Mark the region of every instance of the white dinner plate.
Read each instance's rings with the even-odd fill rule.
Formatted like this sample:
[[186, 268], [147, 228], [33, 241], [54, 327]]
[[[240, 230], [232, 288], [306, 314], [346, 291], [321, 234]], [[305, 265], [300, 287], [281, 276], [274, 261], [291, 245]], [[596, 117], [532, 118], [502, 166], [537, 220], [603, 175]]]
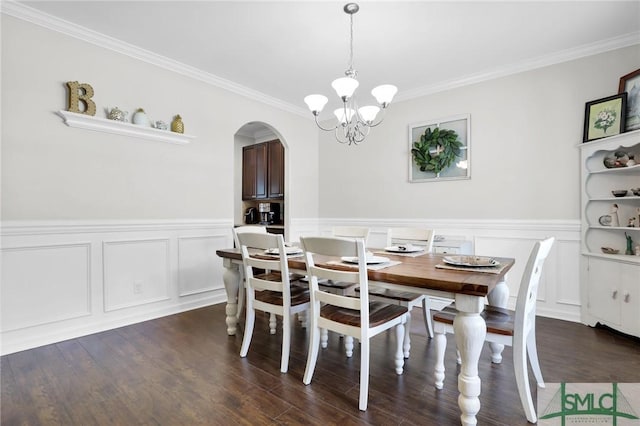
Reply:
[[409, 245], [404, 245], [400, 244], [400, 245], [391, 246], [385, 248], [385, 251], [397, 253], [413, 253], [417, 252], [424, 251], [424, 247]]
[[[303, 251], [300, 247], [285, 247], [285, 253], [288, 255], [300, 254], [304, 252]], [[275, 255], [279, 255], [279, 248], [270, 248], [266, 250], [265, 251], [266, 254]]]
[[448, 256], [443, 258], [443, 261], [448, 264], [459, 266], [482, 267], [488, 267], [497, 266], [501, 264], [491, 257], [476, 256], [462, 255], [460, 256]]
[[[388, 262], [389, 260], [388, 258], [380, 256], [367, 256], [366, 260], [367, 264], [378, 264]], [[358, 257], [354, 257], [344, 256], [346, 257], [341, 257], [341, 260], [347, 263], [351, 263], [356, 264], [358, 263]]]

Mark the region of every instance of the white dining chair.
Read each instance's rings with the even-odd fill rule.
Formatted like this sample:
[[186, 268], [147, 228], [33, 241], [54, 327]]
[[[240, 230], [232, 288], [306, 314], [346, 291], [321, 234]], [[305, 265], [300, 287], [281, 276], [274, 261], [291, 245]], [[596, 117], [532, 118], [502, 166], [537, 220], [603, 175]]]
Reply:
[[[265, 226], [251, 225], [246, 226], [240, 226], [232, 228], [233, 237], [234, 241], [234, 245], [236, 248], [240, 248], [240, 243], [238, 237], [239, 234], [246, 233], [257, 233], [266, 234], [267, 230]], [[240, 268], [240, 275], [238, 292], [237, 309], [237, 313], [236, 317], [239, 319], [241, 316], [243, 308], [244, 310], [245, 294], [245, 278], [243, 268]], [[273, 316], [271, 320], [275, 320], [275, 316]]]
[[[372, 282], [369, 288], [369, 294], [371, 299], [396, 304], [407, 307], [410, 312], [416, 306], [422, 306], [423, 319], [429, 337], [433, 338], [433, 328], [431, 314], [432, 310], [440, 310], [454, 302], [452, 299], [424, 295], [417, 293], [396, 290], [377, 285]], [[431, 253], [433, 248], [433, 243], [435, 232], [433, 229], [410, 227], [390, 228], [387, 233], [387, 247], [393, 246], [406, 245], [420, 247], [426, 253]], [[411, 316], [409, 316], [406, 327], [408, 331], [405, 333], [404, 350], [405, 354], [409, 353], [411, 345], [410, 331], [411, 323]]]
[[[538, 386], [544, 388], [544, 383], [539, 363], [536, 346], [535, 323], [537, 293], [543, 266], [554, 242], [554, 237], [537, 242], [532, 250], [523, 274], [516, 303], [515, 311], [497, 307], [487, 306], [481, 315], [485, 319], [487, 330], [485, 341], [513, 347], [513, 363], [518, 393], [528, 421], [532, 423], [537, 423], [537, 417], [529, 386], [527, 358], [531, 366]], [[456, 314], [455, 308], [447, 308], [433, 315], [436, 347], [435, 387], [442, 390], [445, 375], [444, 358], [447, 342], [446, 333], [453, 333], [453, 324]], [[497, 361], [494, 357], [493, 362]]]
[[[402, 374], [404, 363], [402, 344], [408, 312], [407, 308], [369, 300], [365, 245], [363, 239], [352, 239], [328, 237], [301, 237], [301, 244], [304, 251], [310, 287], [311, 310], [310, 342], [303, 382], [306, 385], [310, 384], [317, 364], [320, 347], [321, 329], [326, 329], [360, 340], [360, 376], [359, 409], [366, 412], [368, 401], [369, 370], [370, 354], [370, 339], [388, 329], [395, 328], [396, 332], [395, 370], [398, 375]], [[353, 297], [336, 294], [319, 287], [318, 281], [323, 279], [353, 283], [363, 290], [360, 297]], [[334, 269], [324, 259], [321, 264], [314, 261], [315, 256], [329, 256], [339, 258], [343, 256], [358, 257], [358, 267]]]
[[[240, 354], [241, 358], [247, 356], [255, 324], [255, 311], [261, 311], [282, 317], [282, 339], [281, 372], [286, 373], [288, 369], [291, 335], [292, 315], [309, 309], [310, 303], [309, 291], [304, 288], [291, 285], [286, 251], [282, 235], [263, 233], [253, 233], [245, 232], [238, 235], [243, 261], [244, 273], [246, 280], [246, 315], [244, 335]], [[277, 248], [277, 254], [265, 255], [264, 250]], [[249, 249], [258, 249], [258, 258], [254, 252], [250, 253]], [[256, 274], [254, 268], [266, 272]], [[275, 325], [270, 322], [270, 328], [274, 331]]]

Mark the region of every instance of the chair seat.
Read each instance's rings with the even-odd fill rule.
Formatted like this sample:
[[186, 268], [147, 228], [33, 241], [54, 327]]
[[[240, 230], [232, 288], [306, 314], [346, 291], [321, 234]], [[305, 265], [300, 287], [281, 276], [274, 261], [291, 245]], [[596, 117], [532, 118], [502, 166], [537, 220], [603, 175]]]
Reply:
[[[283, 294], [280, 292], [265, 290], [263, 291], [255, 291], [255, 300], [274, 305], [283, 306]], [[298, 305], [310, 302], [310, 297], [308, 289], [296, 286], [290, 286], [291, 306], [298, 306]]]
[[[397, 291], [389, 289], [383, 288], [375, 288], [369, 287], [369, 294], [371, 295], [384, 297], [386, 298], [403, 302], [412, 302], [422, 298], [423, 295], [415, 293], [409, 292]], [[359, 286], [355, 290], [357, 294], [360, 290]]]
[[[407, 313], [408, 309], [399, 305], [391, 305], [379, 302], [369, 302], [369, 317], [370, 327], [375, 327], [399, 317]], [[326, 305], [321, 308], [320, 316], [329, 320], [352, 326], [360, 327], [361, 323], [360, 311], [330, 305]]]
[[[485, 310], [481, 314], [486, 323], [488, 333], [504, 335], [513, 337], [515, 312], [514, 311], [488, 305], [490, 306], [485, 306]], [[439, 312], [434, 313], [433, 317], [433, 321], [449, 324], [453, 324], [457, 311], [455, 308], [450, 306]]]
[[331, 288], [335, 289], [346, 290], [354, 286], [354, 284], [353, 283], [343, 282], [338, 282], [330, 280], [322, 280], [318, 282], [319, 287]]

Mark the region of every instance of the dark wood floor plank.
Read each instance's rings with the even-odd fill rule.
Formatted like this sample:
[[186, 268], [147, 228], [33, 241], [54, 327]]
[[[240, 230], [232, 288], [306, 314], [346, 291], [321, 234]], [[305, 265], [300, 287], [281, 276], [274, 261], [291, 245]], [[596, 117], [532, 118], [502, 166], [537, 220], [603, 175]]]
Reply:
[[[3, 425], [170, 424], [261, 425], [459, 425], [459, 416], [454, 336], [449, 336], [445, 361], [446, 373], [443, 390], [433, 388], [435, 344], [427, 336], [419, 311], [413, 312], [411, 357], [405, 362], [404, 375], [396, 376], [393, 366], [394, 332], [384, 333], [371, 340], [369, 407], [365, 413], [358, 410], [360, 349], [356, 343], [352, 359], [346, 359], [343, 339], [331, 332], [328, 348], [321, 350], [313, 382], [306, 387], [302, 382], [307, 356], [308, 331], [296, 323], [293, 329], [289, 373], [279, 372], [282, 337], [281, 321], [275, 336], [268, 332], [268, 315], [258, 315], [251, 347], [246, 359], [239, 356], [244, 324], [240, 324], [238, 336], [226, 336], [225, 305], [216, 305], [1, 357], [2, 408], [0, 421]], [[537, 327], [540, 362], [546, 382], [640, 382], [640, 340], [621, 335], [609, 330], [545, 318], [538, 318]], [[483, 384], [478, 424], [520, 426], [528, 425], [518, 398], [513, 369], [511, 348], [505, 348], [502, 365], [492, 364], [489, 359], [489, 347], [484, 345], [478, 370]]]

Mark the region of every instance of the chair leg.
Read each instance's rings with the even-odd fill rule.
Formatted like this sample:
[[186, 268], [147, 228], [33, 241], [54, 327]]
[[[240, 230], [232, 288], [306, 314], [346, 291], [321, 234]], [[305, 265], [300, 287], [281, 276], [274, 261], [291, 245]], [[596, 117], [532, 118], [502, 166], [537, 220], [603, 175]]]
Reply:
[[320, 339], [321, 346], [323, 349], [327, 348], [328, 344], [328, 330], [323, 328], [322, 330], [321, 328]]
[[270, 313], [270, 318], [269, 322], [270, 330], [270, 334], [276, 334], [276, 328], [277, 324], [276, 315], [272, 313]]
[[404, 339], [408, 332], [405, 328], [405, 324], [408, 320], [409, 315], [405, 315], [405, 321], [404, 321], [395, 327], [396, 331], [397, 349], [395, 357], [395, 369], [397, 374], [399, 375], [403, 374], [404, 358], [408, 358], [409, 354], [406, 351], [406, 356], [403, 349], [404, 343]]
[[527, 339], [527, 351], [529, 359], [529, 362], [531, 365], [538, 387], [544, 388], [545, 386], [541, 370], [539, 363], [537, 351], [535, 333], [534, 329], [529, 332]]
[[370, 339], [361, 339], [361, 357], [360, 380], [359, 407], [360, 411], [366, 411], [368, 402], [369, 373], [370, 347]]
[[434, 334], [432, 318], [431, 317], [430, 300], [428, 296], [424, 296], [422, 302], [423, 312], [423, 316], [428, 335], [429, 338], [433, 338]]
[[[244, 275], [242, 272], [239, 280], [238, 298], [237, 303], [237, 312], [236, 317], [239, 319], [242, 313], [243, 307], [244, 307], [245, 297], [245, 284]], [[241, 270], [242, 271], [242, 267]]]
[[404, 358], [408, 359], [409, 357], [411, 346], [410, 330], [411, 328], [411, 317], [410, 313], [409, 313], [406, 320], [406, 324], [404, 328], [403, 349], [403, 354]]
[[245, 327], [243, 339], [240, 354], [241, 357], [246, 357], [248, 352], [249, 347], [251, 342], [255, 321], [255, 311], [251, 303], [247, 304], [245, 323]]
[[526, 342], [513, 340], [513, 361], [517, 387], [520, 399], [528, 421], [532, 423], [537, 423], [537, 417], [529, 386], [528, 369], [526, 351]]
[[348, 358], [352, 357], [353, 353], [354, 343], [354, 338], [351, 336], [345, 336], [345, 349], [346, 355]]
[[436, 347], [436, 359], [434, 376], [435, 378], [435, 387], [438, 389], [442, 389], [445, 376], [445, 371], [444, 360], [447, 342], [446, 335], [443, 331], [437, 330], [434, 336], [435, 343]]
[[286, 313], [283, 314], [282, 325], [283, 332], [282, 343], [281, 367], [280, 371], [285, 374], [288, 370], [289, 355], [290, 351], [291, 331], [291, 315]]
[[312, 324], [310, 327], [310, 340], [305, 371], [303, 378], [303, 383], [306, 385], [310, 384], [313, 376], [317, 360], [319, 348], [320, 340], [320, 334], [321, 330], [317, 326], [316, 322], [312, 320]]

